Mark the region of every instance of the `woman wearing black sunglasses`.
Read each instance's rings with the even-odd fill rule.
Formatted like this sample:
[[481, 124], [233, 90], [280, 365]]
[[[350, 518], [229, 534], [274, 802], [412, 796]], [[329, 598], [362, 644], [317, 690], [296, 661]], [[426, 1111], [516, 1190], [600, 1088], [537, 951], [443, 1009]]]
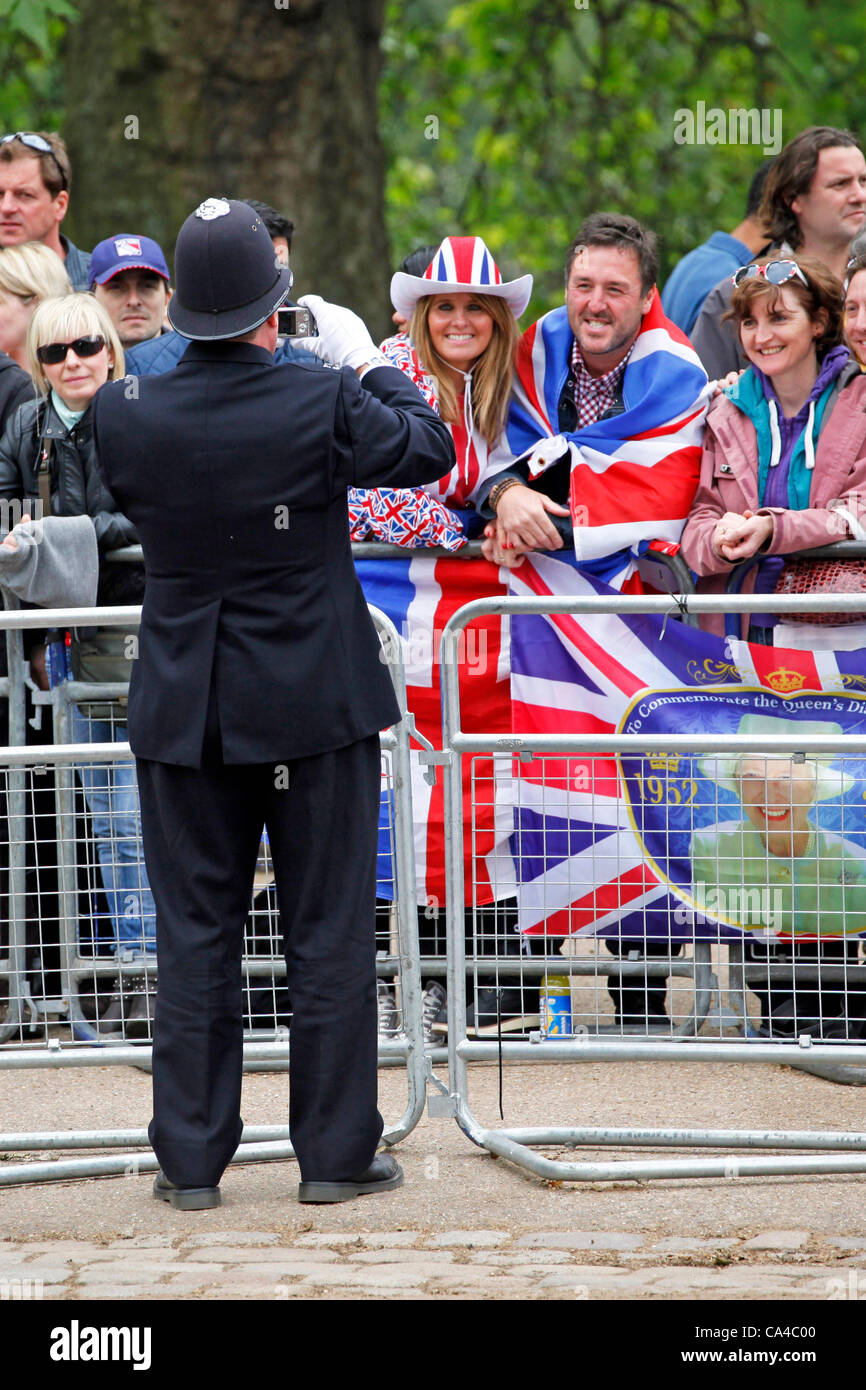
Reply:
[[42, 300], [67, 295], [72, 288], [62, 261], [54, 252], [40, 243], [28, 242], [24, 244], [0, 248], [0, 350], [26, 371], [30, 370], [27, 349], [27, 332], [35, 309]]
[[[89, 294], [72, 294], [42, 301], [33, 315], [28, 332], [29, 365], [40, 398], [18, 407], [0, 441], [0, 504], [6, 501], [9, 520], [42, 502], [42, 515], [89, 515], [93, 521], [101, 560], [105, 553], [138, 542], [135, 530], [115, 504], [94, 467], [90, 402], [104, 383], [124, 376], [124, 353], [112, 322], [104, 308]], [[141, 854], [137, 793], [133, 768], [117, 764], [111, 770], [83, 767], [80, 775], [93, 826], [93, 833], [119, 961], [143, 963], [155, 951], [154, 908]], [[71, 651], [74, 678], [92, 682], [129, 681], [131, 654], [129, 636], [116, 628], [78, 632]], [[146, 975], [127, 972], [98, 1027], [100, 1032], [112, 1032], [124, 1027], [127, 1037], [148, 1031]], [[116, 722], [117, 705], [90, 702], [71, 706], [72, 738], [77, 742], [105, 742], [126, 739], [126, 724]], [[143, 593], [143, 566], [101, 562], [97, 603], [104, 605], [140, 603]]]

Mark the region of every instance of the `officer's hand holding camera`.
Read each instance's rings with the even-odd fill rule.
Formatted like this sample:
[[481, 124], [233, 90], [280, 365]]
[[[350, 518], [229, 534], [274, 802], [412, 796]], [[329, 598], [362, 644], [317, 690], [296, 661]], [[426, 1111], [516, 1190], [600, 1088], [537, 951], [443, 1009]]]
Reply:
[[318, 336], [298, 339], [297, 345], [313, 353], [319, 358], [336, 367], [348, 366], [358, 370], [370, 365], [391, 365], [375, 345], [363, 320], [351, 310], [328, 302], [319, 296], [308, 293], [298, 301], [311, 311], [318, 327]]

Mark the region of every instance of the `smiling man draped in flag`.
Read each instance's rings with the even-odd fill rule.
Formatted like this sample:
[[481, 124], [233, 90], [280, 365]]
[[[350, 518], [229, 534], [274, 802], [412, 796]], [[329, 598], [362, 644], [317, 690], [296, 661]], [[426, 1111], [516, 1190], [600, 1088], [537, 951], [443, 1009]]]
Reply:
[[[523, 335], [517, 359], [517, 378], [507, 426], [508, 445], [518, 460], [479, 491], [479, 506], [496, 520], [486, 531], [485, 556], [495, 562], [521, 566], [515, 579], [520, 592], [570, 593], [576, 564], [616, 588], [632, 592], [643, 590], [636, 561], [653, 539], [677, 544], [699, 480], [702, 429], [710, 392], [705, 371], [686, 336], [664, 316], [656, 286], [659, 266], [656, 237], [631, 217], [598, 212], [584, 222], [567, 254], [565, 305], [544, 316]], [[664, 979], [632, 976], [623, 986], [609, 985], [618, 1022], [630, 1026], [665, 1017]], [[564, 724], [562, 710], [516, 699], [513, 712], [515, 732], [585, 728], [587, 691], [582, 691], [578, 708], [570, 709]], [[610, 950], [665, 956], [670, 950], [667, 903], [660, 902], [652, 926], [662, 940], [646, 942], [629, 934], [629, 912], [619, 912], [621, 940], [610, 942]], [[535, 564], [528, 552], [562, 549], [563, 534], [575, 547], [567, 562], [548, 557]], [[563, 929], [554, 913], [545, 929], [552, 935]], [[545, 669], [521, 672], [521, 676], [545, 681]], [[638, 862], [633, 870], [639, 879], [645, 868]]]
[[685, 335], [664, 316], [655, 283], [659, 263], [654, 236], [631, 218], [597, 213], [583, 225], [567, 255], [566, 305], [547, 314], [524, 333], [518, 354], [516, 387], [507, 425], [507, 441], [518, 462], [497, 476], [480, 499], [496, 517], [495, 539], [501, 551], [521, 554], [532, 549], [558, 549], [562, 543], [552, 516], [573, 533], [576, 560], [616, 587], [635, 588], [634, 559], [653, 538], [677, 543], [698, 482], [702, 428], [710, 392], [704, 369]]

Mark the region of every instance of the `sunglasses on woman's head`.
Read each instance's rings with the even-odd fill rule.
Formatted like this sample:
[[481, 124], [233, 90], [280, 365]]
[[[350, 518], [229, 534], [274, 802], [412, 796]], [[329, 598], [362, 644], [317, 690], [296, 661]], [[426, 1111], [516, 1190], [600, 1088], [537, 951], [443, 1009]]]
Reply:
[[779, 286], [795, 278], [799, 278], [804, 285], [809, 289], [809, 282], [805, 274], [799, 266], [793, 260], [781, 260], [762, 265], [750, 264], [739, 268], [732, 277], [733, 286], [737, 287], [749, 279], [761, 276], [774, 286]]
[[39, 361], [46, 365], [55, 365], [64, 361], [70, 348], [74, 351], [77, 357], [82, 358], [90, 357], [99, 353], [105, 345], [105, 339], [101, 336], [79, 338], [71, 342], [57, 342], [44, 345], [36, 348], [36, 355]]

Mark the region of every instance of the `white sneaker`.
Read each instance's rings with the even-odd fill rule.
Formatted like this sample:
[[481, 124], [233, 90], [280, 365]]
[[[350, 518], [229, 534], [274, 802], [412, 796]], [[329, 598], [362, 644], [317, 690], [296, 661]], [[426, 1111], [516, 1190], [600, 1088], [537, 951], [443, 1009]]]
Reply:
[[378, 979], [377, 984], [378, 1032], [380, 1037], [390, 1038], [396, 1036], [399, 1031], [399, 1014], [394, 993], [388, 986], [384, 980]]
[[441, 1035], [447, 1034], [447, 996], [445, 988], [439, 982], [433, 982], [422, 992], [422, 1013], [424, 1044], [426, 1050], [443, 1044], [445, 1038]]

